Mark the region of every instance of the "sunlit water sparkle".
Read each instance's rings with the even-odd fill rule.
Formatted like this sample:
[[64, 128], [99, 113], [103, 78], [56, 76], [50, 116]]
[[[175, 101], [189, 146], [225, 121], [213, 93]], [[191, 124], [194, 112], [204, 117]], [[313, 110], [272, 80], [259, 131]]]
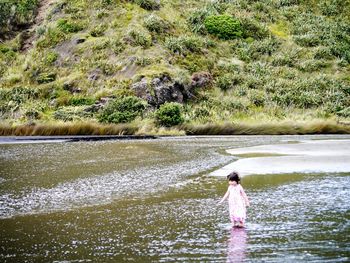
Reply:
[[1, 166], [0, 173], [0, 208], [1, 212], [0, 227], [0, 258], [2, 262], [37, 262], [41, 261], [94, 262], [123, 262], [127, 261], [146, 262], [286, 262], [302, 261], [325, 262], [349, 262], [350, 249], [350, 215], [349, 194], [350, 173], [257, 175], [244, 177], [242, 183], [253, 204], [248, 210], [246, 229], [232, 229], [229, 223], [227, 205], [216, 205], [228, 186], [224, 179], [209, 176], [210, 172], [235, 160], [233, 156], [224, 153], [226, 149], [268, 144], [278, 144], [290, 140], [300, 140], [316, 138], [350, 138], [345, 136], [233, 136], [227, 137], [172, 138], [152, 141], [124, 142], [103, 142], [21, 145], [3, 145], [0, 149]]

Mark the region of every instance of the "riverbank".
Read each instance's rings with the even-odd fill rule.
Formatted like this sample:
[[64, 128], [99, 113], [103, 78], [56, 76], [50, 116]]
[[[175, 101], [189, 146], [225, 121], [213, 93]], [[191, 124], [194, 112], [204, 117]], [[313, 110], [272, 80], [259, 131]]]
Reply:
[[0, 136], [71, 136], [75, 135], [88, 136], [93, 136], [116, 135], [121, 137], [130, 136], [154, 136], [169, 135], [173, 136], [186, 135], [292, 135], [315, 134], [350, 134], [350, 125], [346, 123], [342, 123], [331, 120], [332, 121], [299, 122], [286, 121], [282, 122], [256, 123], [229, 123], [217, 124], [213, 123], [205, 124], [185, 124], [170, 128], [158, 127], [151, 124], [145, 125], [131, 124], [105, 125], [97, 123], [80, 122], [60, 123], [46, 123], [34, 124], [36, 123], [26, 124], [12, 125], [5, 123], [0, 124]]

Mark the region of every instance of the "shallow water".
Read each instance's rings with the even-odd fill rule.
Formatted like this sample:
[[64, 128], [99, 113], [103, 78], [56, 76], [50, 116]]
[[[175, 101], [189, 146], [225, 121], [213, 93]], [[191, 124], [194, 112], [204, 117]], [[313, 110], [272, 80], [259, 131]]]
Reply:
[[321, 139], [350, 139], [350, 136], [229, 136], [225, 137], [193, 137], [138, 141], [79, 142], [75, 143], [0, 145], [0, 261], [5, 262], [49, 262], [58, 261], [79, 262], [123, 262], [127, 261], [180, 262], [206, 261], [221, 262], [277, 262], [288, 261], [345, 262], [350, 261], [350, 210], [349, 193], [350, 171], [341, 173], [256, 175], [243, 177], [242, 184], [251, 200], [252, 205], [248, 211], [246, 229], [231, 229], [226, 205], [217, 206], [217, 202], [226, 190], [227, 184], [223, 178], [209, 176], [210, 173], [234, 161], [236, 157], [226, 153], [227, 149], [264, 145], [281, 144], [290, 141]]

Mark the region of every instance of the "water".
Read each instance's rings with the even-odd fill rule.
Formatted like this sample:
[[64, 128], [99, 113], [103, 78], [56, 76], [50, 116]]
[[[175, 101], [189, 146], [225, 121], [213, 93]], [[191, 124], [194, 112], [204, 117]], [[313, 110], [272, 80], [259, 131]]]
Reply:
[[350, 172], [300, 173], [244, 176], [242, 184], [251, 200], [246, 229], [232, 229], [229, 225], [227, 204], [217, 206], [217, 202], [225, 192], [227, 184], [223, 178], [208, 175], [237, 159], [227, 153], [227, 149], [266, 145], [275, 145], [290, 141], [321, 139], [349, 140], [350, 136], [229, 136], [217, 137], [168, 138], [156, 140], [29, 144], [0, 144], [0, 262], [131, 262], [285, 262], [301, 261], [322, 262], [350, 262], [350, 212], [349, 192]]

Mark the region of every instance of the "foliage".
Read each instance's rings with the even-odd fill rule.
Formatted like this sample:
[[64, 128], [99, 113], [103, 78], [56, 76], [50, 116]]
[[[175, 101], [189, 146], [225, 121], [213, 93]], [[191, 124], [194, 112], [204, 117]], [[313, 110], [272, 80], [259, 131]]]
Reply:
[[91, 105], [95, 103], [95, 99], [92, 98], [79, 96], [80, 97], [73, 97], [69, 99], [68, 104], [69, 105], [76, 106], [87, 105]]
[[182, 105], [178, 103], [172, 102], [168, 103], [165, 103], [162, 105], [160, 107], [155, 113], [156, 121], [157, 119], [158, 124], [162, 126], [169, 127], [176, 125], [178, 125], [184, 122], [184, 119], [182, 115]]
[[209, 33], [215, 35], [220, 38], [223, 39], [233, 39], [241, 37], [243, 32], [242, 31], [242, 27], [239, 21], [229, 15], [213, 15], [208, 17], [207, 17], [204, 22], [205, 27]]
[[124, 123], [132, 121], [143, 113], [147, 106], [147, 103], [143, 100], [139, 98], [132, 96], [126, 96], [128, 97], [123, 97], [115, 100], [109, 103], [102, 111], [99, 116], [99, 121], [109, 123]]
[[39, 1], [37, 0], [23, 0], [19, 1], [11, 0], [2, 0], [0, 3], [0, 33], [10, 33], [13, 29], [17, 30], [16, 29], [21, 26], [30, 24], [33, 21], [36, 9], [37, 9]]

